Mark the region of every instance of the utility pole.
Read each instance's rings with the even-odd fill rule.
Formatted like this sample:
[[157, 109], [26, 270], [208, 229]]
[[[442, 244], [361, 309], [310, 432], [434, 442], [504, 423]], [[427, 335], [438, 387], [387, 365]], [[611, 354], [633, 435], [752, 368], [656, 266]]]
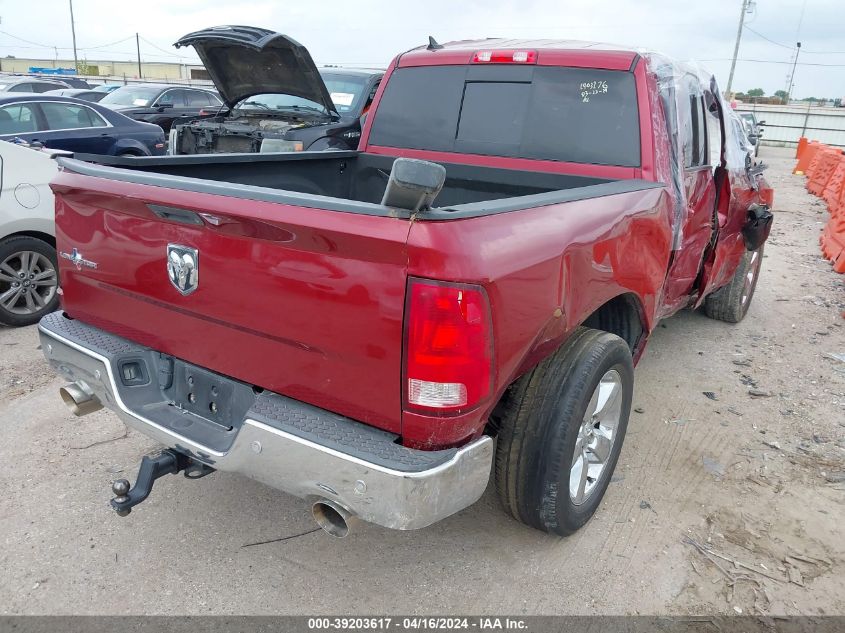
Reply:
[[74, 63], [74, 72], [78, 73], [79, 68], [77, 54], [77, 48], [75, 32], [75, 27], [73, 11], [73, 0], [69, 0], [71, 22], [72, 36], [73, 45]]
[[786, 105], [788, 105], [790, 100], [792, 91], [795, 72], [801, 47], [801, 42], [797, 42], [796, 46], [797, 46], [795, 57], [792, 67], [787, 88]]
[[743, 0], [734, 51], [729, 76], [725, 93], [725, 98], [729, 100], [730, 98], [732, 85], [739, 48], [743, 29], [745, 16], [748, 9], [749, 0]]
[[142, 71], [140, 51], [139, 35], [136, 31], [136, 47], [137, 53], [138, 69], [138, 73], [139, 79], [142, 79]]

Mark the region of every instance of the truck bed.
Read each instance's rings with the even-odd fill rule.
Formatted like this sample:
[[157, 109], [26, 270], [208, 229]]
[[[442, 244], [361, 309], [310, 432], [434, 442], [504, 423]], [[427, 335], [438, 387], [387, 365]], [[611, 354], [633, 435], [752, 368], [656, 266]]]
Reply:
[[[380, 204], [395, 157], [375, 154], [340, 151], [269, 154], [200, 155], [132, 158], [83, 155], [59, 161], [67, 168], [80, 174], [183, 190], [348, 212], [393, 217], [409, 217], [410, 213], [400, 209], [388, 209]], [[442, 162], [447, 174], [445, 184], [427, 216], [439, 219], [458, 219], [622, 193], [655, 187], [656, 183], [639, 179], [615, 180], [575, 175], [506, 169]]]
[[[195, 366], [337, 413], [408, 439], [402, 410], [401, 379], [405, 302], [409, 276], [474, 283], [495, 279], [506, 294], [525, 285], [526, 275], [542, 284], [542, 295], [552, 302], [560, 287], [560, 253], [575, 236], [617, 233], [631, 247], [619, 247], [619, 257], [642, 257], [638, 234], [663, 221], [653, 208], [664, 193], [661, 184], [639, 180], [607, 180], [571, 175], [448, 164], [446, 185], [432, 207], [409, 222], [410, 211], [380, 205], [394, 157], [353, 152], [308, 154], [197, 156], [110, 160], [110, 166], [74, 159], [60, 159], [62, 168], [52, 184], [56, 197], [57, 234], [64, 312], [72, 318]], [[427, 445], [436, 431], [456, 443], [477, 427], [477, 412], [416, 431], [415, 445]], [[197, 270], [192, 289], [181, 288], [168, 276], [171, 257], [193, 250]], [[497, 325], [512, 317], [523, 319], [547, 319], [554, 307], [530, 317], [524, 310], [496, 314]], [[524, 351], [508, 350], [508, 371]], [[620, 222], [621, 216], [645, 214], [643, 222]], [[508, 298], [510, 306], [523, 305], [525, 296]], [[521, 219], [515, 223], [507, 212], [521, 210]], [[507, 335], [496, 334], [502, 345], [511, 345]], [[513, 240], [514, 235], [534, 235], [533, 240]]]

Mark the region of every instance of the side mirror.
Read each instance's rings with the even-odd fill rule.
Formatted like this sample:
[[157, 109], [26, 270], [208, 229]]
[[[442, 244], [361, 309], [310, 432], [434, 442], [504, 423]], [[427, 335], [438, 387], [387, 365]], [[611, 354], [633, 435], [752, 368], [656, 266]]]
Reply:
[[388, 183], [381, 204], [388, 207], [406, 209], [415, 212], [429, 208], [445, 183], [446, 171], [442, 165], [422, 160], [403, 158], [397, 158], [393, 164]]
[[159, 112], [162, 112], [167, 109], [173, 108], [173, 104], [171, 103], [160, 103], [155, 106], [157, 107]]
[[758, 126], [762, 126], [766, 124], [766, 121], [764, 120], [762, 120], [757, 123]]

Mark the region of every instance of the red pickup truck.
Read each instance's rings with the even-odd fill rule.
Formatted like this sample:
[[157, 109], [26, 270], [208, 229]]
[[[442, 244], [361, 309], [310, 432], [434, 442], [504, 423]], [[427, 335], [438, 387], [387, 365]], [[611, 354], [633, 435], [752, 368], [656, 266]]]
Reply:
[[[661, 57], [608, 46], [549, 41], [483, 40], [442, 44], [433, 41], [394, 59], [369, 111], [358, 151], [179, 156], [96, 163], [64, 157], [54, 184], [63, 309], [42, 319], [40, 333], [47, 360], [70, 381], [61, 397], [79, 415], [107, 405], [132, 427], [166, 445], [159, 454], [143, 458], [136, 483], [114, 482], [112, 505], [122, 516], [147, 496], [156, 478], [177, 471], [196, 478], [217, 470], [237, 472], [312, 502], [314, 517], [330, 534], [344, 536], [355, 518], [398, 529], [423, 528], [476, 502], [492, 475], [506, 511], [529, 526], [565, 536], [585, 524], [600, 503], [617, 461], [628, 422], [636, 363], [659, 320], [683, 308], [701, 306], [712, 317], [736, 323], [751, 302], [771, 219], [772, 191], [750, 158], [712, 77]], [[221, 45], [233, 45], [221, 28]]]

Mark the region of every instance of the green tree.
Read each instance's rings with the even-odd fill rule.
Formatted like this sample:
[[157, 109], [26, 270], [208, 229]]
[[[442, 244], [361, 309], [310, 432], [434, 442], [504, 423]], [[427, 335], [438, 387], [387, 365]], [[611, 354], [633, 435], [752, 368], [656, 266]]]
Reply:
[[766, 94], [762, 88], [753, 88], [755, 89], [750, 89], [746, 94], [751, 97], [762, 97]]
[[777, 90], [779, 91], [775, 91], [774, 96], [779, 98], [783, 101], [784, 101], [788, 98], [789, 94], [784, 90]]

